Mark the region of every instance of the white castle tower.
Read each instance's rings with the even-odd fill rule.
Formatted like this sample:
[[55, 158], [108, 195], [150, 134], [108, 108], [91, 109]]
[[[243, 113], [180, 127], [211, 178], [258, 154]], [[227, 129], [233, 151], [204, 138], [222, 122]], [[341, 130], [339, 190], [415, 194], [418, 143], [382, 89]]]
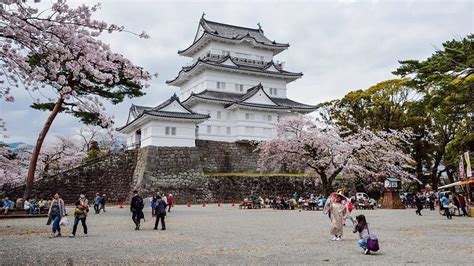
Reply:
[[315, 110], [315, 106], [299, 103], [287, 98], [287, 84], [301, 77], [302, 73], [289, 72], [283, 69], [283, 63], [274, 61], [274, 56], [287, 49], [290, 45], [268, 40], [260, 26], [256, 29], [224, 24], [204, 19], [204, 14], [199, 23], [198, 29], [192, 44], [187, 48], [177, 52], [180, 55], [192, 58], [192, 62], [183, 68], [173, 80], [166, 83], [180, 88], [179, 97], [175, 95], [164, 103], [156, 107], [144, 107], [132, 105], [127, 124], [118, 130], [128, 135], [127, 141], [128, 147], [142, 147], [150, 145], [161, 146], [195, 146], [195, 139], [231, 142], [242, 140], [268, 140], [276, 134], [274, 123], [285, 117], [309, 113]]

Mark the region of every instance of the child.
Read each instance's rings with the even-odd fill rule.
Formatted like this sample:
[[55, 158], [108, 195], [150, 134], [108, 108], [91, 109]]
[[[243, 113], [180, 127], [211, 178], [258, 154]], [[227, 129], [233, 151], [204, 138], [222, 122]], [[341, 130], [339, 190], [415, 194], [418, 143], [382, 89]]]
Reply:
[[367, 241], [369, 237], [368, 224], [367, 224], [365, 216], [361, 214], [361, 215], [356, 216], [356, 225], [353, 232], [354, 233], [358, 232], [360, 237], [360, 239], [358, 242], [359, 246], [364, 250], [364, 255], [370, 254], [370, 250], [367, 247]]

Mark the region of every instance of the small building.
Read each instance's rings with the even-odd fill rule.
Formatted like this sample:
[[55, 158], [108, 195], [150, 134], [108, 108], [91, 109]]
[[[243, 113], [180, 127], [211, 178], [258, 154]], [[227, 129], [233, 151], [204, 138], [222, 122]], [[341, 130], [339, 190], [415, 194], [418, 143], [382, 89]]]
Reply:
[[[287, 84], [302, 77], [303, 73], [284, 70], [284, 63], [275, 61], [274, 56], [287, 49], [290, 45], [272, 41], [265, 36], [261, 27], [251, 28], [225, 24], [207, 20], [202, 16], [193, 43], [186, 49], [178, 51], [179, 55], [191, 58], [191, 62], [182, 68], [174, 79], [167, 81], [169, 85], [179, 87], [179, 98], [172, 97], [177, 109], [173, 109], [168, 101], [161, 105], [153, 108], [132, 105], [126, 126], [118, 130], [127, 134], [127, 145], [131, 148], [151, 145], [162, 146], [194, 146], [193, 141], [197, 139], [232, 142], [243, 140], [268, 140], [276, 136], [275, 123], [282, 119], [310, 113], [316, 110], [315, 106], [300, 103], [287, 98]], [[162, 113], [172, 109], [173, 115]]]
[[196, 132], [197, 124], [201, 123], [210, 117], [208, 115], [196, 113], [184, 106], [180, 101], [176, 94], [163, 103], [153, 108], [134, 105], [131, 106], [126, 125], [117, 130], [127, 135], [127, 145], [129, 149], [138, 148], [148, 146], [170, 146], [195, 147]]

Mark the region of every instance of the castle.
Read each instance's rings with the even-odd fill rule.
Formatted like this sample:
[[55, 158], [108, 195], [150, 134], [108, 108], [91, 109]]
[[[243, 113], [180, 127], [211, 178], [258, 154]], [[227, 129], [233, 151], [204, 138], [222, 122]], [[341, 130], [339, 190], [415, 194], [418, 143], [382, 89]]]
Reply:
[[243, 140], [267, 140], [275, 136], [275, 123], [284, 118], [312, 112], [317, 107], [300, 103], [287, 98], [287, 84], [299, 78], [304, 74], [284, 70], [283, 64], [274, 60], [275, 56], [288, 48], [289, 44], [279, 43], [268, 39], [259, 25], [257, 29], [231, 25], [207, 20], [203, 16], [199, 22], [198, 28], [193, 43], [185, 49], [178, 51], [179, 55], [193, 58], [189, 65], [183, 67], [174, 79], [167, 81], [168, 85], [180, 87], [179, 95], [175, 95], [156, 107], [131, 106], [126, 124], [117, 130], [127, 135], [127, 145], [130, 149], [151, 146], [165, 146], [194, 147], [196, 140], [208, 140], [226, 142], [233, 142]]

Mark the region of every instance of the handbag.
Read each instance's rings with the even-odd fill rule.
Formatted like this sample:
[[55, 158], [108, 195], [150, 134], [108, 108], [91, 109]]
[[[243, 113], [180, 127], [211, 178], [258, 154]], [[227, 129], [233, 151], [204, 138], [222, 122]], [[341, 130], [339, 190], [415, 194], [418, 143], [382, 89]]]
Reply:
[[379, 245], [377, 237], [373, 235], [371, 235], [369, 229], [367, 225], [367, 229], [369, 237], [367, 240], [367, 249], [371, 251], [378, 251], [379, 249]]
[[60, 221], [60, 225], [63, 226], [68, 226], [69, 221], [68, 221], [67, 217], [63, 217]]

